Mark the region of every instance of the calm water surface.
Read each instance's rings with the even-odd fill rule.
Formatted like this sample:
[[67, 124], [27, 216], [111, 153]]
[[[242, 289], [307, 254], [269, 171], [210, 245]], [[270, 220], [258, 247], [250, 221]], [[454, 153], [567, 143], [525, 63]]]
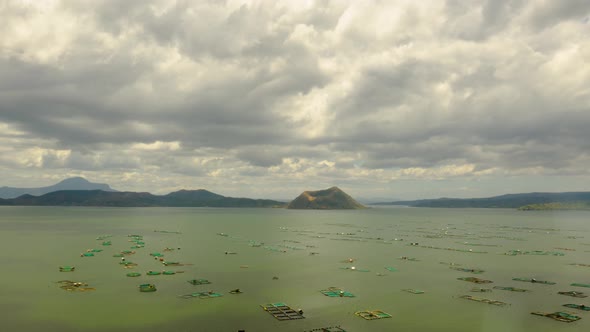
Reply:
[[[521, 212], [513, 210], [463, 209], [376, 208], [359, 211], [302, 211], [271, 209], [137, 208], [0, 207], [0, 263], [3, 271], [0, 298], [0, 331], [11, 331], [249, 331], [303, 331], [321, 327], [338, 325], [350, 331], [590, 331], [590, 313], [568, 308], [584, 319], [570, 324], [532, 315], [531, 311], [560, 311], [566, 303], [590, 304], [589, 298], [579, 299], [558, 295], [558, 291], [576, 290], [590, 293], [590, 289], [569, 286], [573, 282], [590, 284], [590, 268], [571, 264], [590, 264], [590, 212]], [[282, 302], [305, 311], [305, 320], [278, 321], [260, 308], [260, 304]], [[129, 234], [143, 234], [145, 245], [126, 259], [140, 264], [132, 270], [124, 269], [113, 255], [130, 248]], [[97, 289], [92, 292], [70, 292], [62, 290], [56, 282], [65, 279], [85, 282]], [[353, 315], [357, 310], [384, 310], [393, 318], [367, 321]], [[328, 298], [318, 291], [335, 285], [355, 294], [356, 298]], [[525, 293], [494, 290], [490, 293], [471, 293], [472, 287], [512, 286], [531, 290]], [[224, 293], [223, 297], [212, 299], [182, 299], [178, 295], [208, 290]], [[163, 252], [166, 259], [189, 264], [181, 267], [164, 267], [150, 256], [150, 252]], [[457, 298], [466, 294], [507, 302], [507, 306], [495, 306]], [[510, 250], [562, 252], [564, 256], [542, 255], [503, 255]], [[464, 267], [484, 269], [484, 274], [476, 275], [454, 270], [441, 262], [460, 264]], [[513, 277], [529, 277], [557, 282], [554, 286], [512, 281]], [[478, 285], [456, 279], [467, 275], [492, 280], [494, 284]], [[184, 272], [169, 276], [146, 276], [145, 271], [166, 269]], [[139, 293], [137, 284], [156, 283], [158, 292]], [[211, 285], [192, 286], [186, 281], [195, 278], [209, 278]], [[93, 248], [104, 249], [94, 257], [80, 257], [80, 253]], [[110, 233], [112, 246], [104, 246], [96, 238]], [[76, 272], [62, 273], [57, 270], [62, 265], [76, 265]], [[408, 288], [424, 290], [425, 294], [417, 295], [401, 291]], [[142, 273], [142, 277], [130, 278], [125, 276], [130, 270]], [[231, 295], [228, 290], [242, 288], [243, 294]], [[251, 247], [249, 241], [263, 242], [265, 246]], [[426, 248], [422, 246], [456, 249], [460, 251]], [[385, 270], [385, 266], [397, 268], [396, 273]], [[418, 261], [399, 260], [402, 255]], [[166, 247], [181, 249], [164, 253]], [[352, 266], [365, 272], [343, 269]], [[349, 258], [355, 259], [353, 264], [344, 262]], [[225, 251], [238, 253], [226, 256]]]

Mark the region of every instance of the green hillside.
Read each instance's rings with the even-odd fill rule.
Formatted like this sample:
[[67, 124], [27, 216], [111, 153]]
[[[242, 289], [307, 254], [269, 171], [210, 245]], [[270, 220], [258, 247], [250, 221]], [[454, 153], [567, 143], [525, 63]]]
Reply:
[[100, 190], [64, 190], [49, 193], [41, 196], [24, 195], [17, 198], [9, 199], [0, 199], [0, 205], [27, 206], [102, 206], [125, 207], [242, 207], [284, 207], [286, 203], [272, 200], [227, 197], [210, 192], [206, 190], [183, 190], [160, 196], [148, 193], [128, 192], [108, 192]]
[[289, 209], [361, 209], [366, 207], [359, 203], [350, 196], [337, 187], [332, 187], [328, 189], [316, 191], [305, 191], [291, 202], [287, 207]]
[[537, 204], [562, 203], [590, 203], [590, 192], [566, 192], [562, 193], [533, 193], [511, 194], [504, 195], [485, 198], [469, 198], [465, 199], [449, 198], [429, 199], [409, 201], [401, 201], [378, 203], [374, 205], [397, 205], [415, 207], [463, 208], [520, 208], [528, 205]]

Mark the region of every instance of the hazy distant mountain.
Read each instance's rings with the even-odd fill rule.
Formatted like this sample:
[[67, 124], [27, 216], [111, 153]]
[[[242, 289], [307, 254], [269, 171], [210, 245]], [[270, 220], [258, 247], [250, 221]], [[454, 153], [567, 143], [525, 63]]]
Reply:
[[416, 207], [433, 207], [456, 208], [519, 208], [527, 205], [536, 204], [559, 203], [571, 203], [590, 202], [590, 192], [565, 192], [561, 193], [532, 193], [510, 194], [485, 198], [475, 198], [463, 199], [449, 198], [429, 199], [409, 201], [401, 201], [381, 203], [377, 203], [374, 205], [400, 205]]
[[127, 192], [110, 192], [99, 190], [63, 190], [49, 193], [39, 196], [35, 196], [27, 194], [11, 199], [0, 199], [0, 205], [27, 206], [102, 206], [125, 207], [242, 207], [284, 207], [286, 203], [272, 200], [227, 197], [210, 192], [206, 190], [183, 190], [164, 195], [153, 195], [149, 193]]
[[114, 191], [108, 184], [92, 183], [81, 177], [73, 177], [64, 180], [52, 186], [36, 188], [24, 188], [4, 187], [0, 187], [0, 198], [15, 198], [27, 194], [37, 196], [56, 191], [63, 190], [91, 190]]
[[337, 187], [330, 187], [332, 188], [316, 191], [305, 191], [290, 203], [287, 207], [289, 209], [357, 209], [366, 208], [361, 204], [359, 203], [350, 196]]
[[585, 202], [557, 202], [536, 204], [532, 204], [519, 207], [519, 210], [526, 211], [530, 211], [553, 210], [584, 210], [586, 211], [590, 210], [590, 201]]

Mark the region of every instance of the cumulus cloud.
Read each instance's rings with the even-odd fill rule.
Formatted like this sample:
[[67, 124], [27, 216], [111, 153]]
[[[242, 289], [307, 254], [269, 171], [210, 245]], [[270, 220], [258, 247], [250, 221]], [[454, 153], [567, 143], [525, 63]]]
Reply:
[[[457, 181], [457, 194], [473, 181], [487, 178], [508, 184], [517, 176], [568, 176], [577, 178], [560, 189], [530, 182], [530, 190], [570, 190], [589, 183], [588, 167], [590, 134], [590, 46], [589, 29], [590, 5], [588, 1], [493, 1], [295, 1], [235, 0], [219, 1], [113, 0], [91, 1], [58, 0], [42, 1], [7, 0], [1, 5], [0, 18], [5, 27], [0, 39], [0, 171], [12, 175], [5, 185], [33, 184], [71, 175], [84, 175], [123, 189], [161, 192], [186, 187], [204, 187], [224, 193], [246, 196], [255, 185], [258, 196], [290, 196], [308, 188], [341, 183], [368, 196], [372, 190], [400, 197], [398, 185], [416, 195], [409, 181]], [[493, 193], [483, 188], [480, 194]]]

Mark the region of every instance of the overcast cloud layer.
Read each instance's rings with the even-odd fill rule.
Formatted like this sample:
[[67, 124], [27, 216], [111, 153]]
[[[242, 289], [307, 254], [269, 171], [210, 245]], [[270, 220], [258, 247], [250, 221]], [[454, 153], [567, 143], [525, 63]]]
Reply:
[[291, 199], [303, 190], [337, 185], [355, 196], [371, 198], [399, 198], [484, 196], [512, 192], [590, 190], [590, 0], [388, 1], [293, 1], [49, 0], [0, 0], [0, 121], [0, 185], [31, 187], [51, 184], [70, 176], [83, 176], [92, 181], [108, 183], [116, 189], [162, 193], [182, 188], [205, 188], [224, 195]]

